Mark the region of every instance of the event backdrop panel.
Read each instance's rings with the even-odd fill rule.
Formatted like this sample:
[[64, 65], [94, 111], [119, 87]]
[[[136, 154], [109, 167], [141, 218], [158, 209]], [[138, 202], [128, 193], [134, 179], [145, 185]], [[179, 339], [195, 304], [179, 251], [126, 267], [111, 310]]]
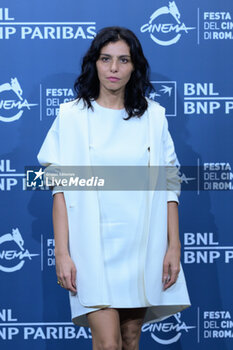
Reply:
[[[25, 349], [91, 349], [91, 329], [73, 326], [70, 317], [68, 293], [57, 285], [52, 224], [52, 197], [49, 191], [26, 191], [25, 166], [39, 166], [36, 156], [47, 132], [58, 112], [59, 104], [74, 99], [73, 83], [80, 71], [81, 60], [98, 30], [106, 26], [119, 25], [132, 29], [140, 40], [151, 69], [150, 79], [156, 90], [150, 97], [165, 107], [169, 125], [181, 166], [180, 171], [183, 189], [179, 205], [182, 248], [182, 262], [188, 285], [192, 306], [183, 312], [158, 323], [142, 326], [141, 348], [152, 349], [231, 350], [233, 337], [232, 278], [233, 251], [232, 236], [232, 165], [233, 96], [232, 81], [233, 5], [231, 0], [157, 1], [83, 1], [7, 1], [1, 0], [0, 11], [0, 140], [1, 147], [0, 170], [1, 210], [0, 255], [1, 302], [0, 307], [0, 349], [13, 350], [16, 346]], [[204, 175], [204, 183], [199, 177]]]

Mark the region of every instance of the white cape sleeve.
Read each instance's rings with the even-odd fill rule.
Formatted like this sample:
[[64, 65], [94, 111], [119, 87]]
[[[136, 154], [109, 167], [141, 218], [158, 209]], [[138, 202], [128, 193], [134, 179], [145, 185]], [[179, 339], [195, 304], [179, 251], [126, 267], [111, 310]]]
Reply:
[[[54, 166], [55, 165], [61, 165], [60, 158], [60, 152], [59, 131], [59, 119], [60, 121], [59, 114], [58, 114], [48, 132], [45, 138], [37, 156], [37, 158], [39, 162], [42, 166], [49, 167], [50, 165]], [[63, 190], [58, 186], [54, 186], [52, 191], [52, 195], [59, 192], [63, 192]]]
[[57, 165], [61, 165], [60, 162], [60, 153], [59, 132], [59, 114], [58, 114], [48, 132], [45, 138], [37, 156], [37, 158], [40, 164], [44, 166], [48, 166], [52, 164]]
[[163, 144], [165, 152], [166, 175], [167, 187], [167, 201], [175, 201], [179, 204], [179, 200], [178, 197], [180, 196], [181, 188], [181, 179], [179, 175], [179, 170], [180, 164], [176, 155], [174, 145], [172, 138], [168, 129], [168, 122], [166, 116], [165, 118], [165, 123], [163, 133]]

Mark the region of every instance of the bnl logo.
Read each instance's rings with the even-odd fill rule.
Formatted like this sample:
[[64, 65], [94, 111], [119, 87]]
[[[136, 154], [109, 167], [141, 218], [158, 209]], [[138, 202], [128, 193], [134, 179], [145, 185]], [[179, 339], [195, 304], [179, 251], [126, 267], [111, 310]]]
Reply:
[[[44, 182], [43, 175], [45, 172], [40, 167], [39, 171], [38, 168], [34, 169], [30, 168], [29, 170], [26, 170], [26, 183], [27, 189], [37, 188], [44, 187]], [[38, 171], [36, 171], [37, 169]]]
[[176, 116], [177, 114], [177, 90], [176, 81], [151, 81], [151, 82], [155, 89], [155, 92], [150, 93], [148, 97], [153, 100], [159, 103], [164, 107], [166, 108], [166, 116]]

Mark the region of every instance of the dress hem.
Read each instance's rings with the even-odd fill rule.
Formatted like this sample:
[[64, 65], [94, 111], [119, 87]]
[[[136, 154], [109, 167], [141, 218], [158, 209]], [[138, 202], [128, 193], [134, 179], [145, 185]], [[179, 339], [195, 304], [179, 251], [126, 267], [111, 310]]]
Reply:
[[122, 308], [123, 309], [128, 308], [126, 309], [135, 308], [144, 308], [146, 307], [147, 309], [142, 325], [151, 323], [155, 322], [159, 322], [168, 318], [176, 314], [177, 313], [182, 311], [191, 306], [191, 304], [187, 304], [179, 305], [181, 304], [174, 305], [176, 304], [173, 304], [169, 305], [153, 305], [149, 306], [118, 307], [110, 307], [96, 308], [96, 310], [93, 310], [93, 309], [89, 312], [84, 313], [80, 315], [72, 317], [72, 322], [77, 326], [90, 327], [88, 321], [87, 317], [87, 313], [95, 312], [104, 308], [113, 308], [118, 309]]

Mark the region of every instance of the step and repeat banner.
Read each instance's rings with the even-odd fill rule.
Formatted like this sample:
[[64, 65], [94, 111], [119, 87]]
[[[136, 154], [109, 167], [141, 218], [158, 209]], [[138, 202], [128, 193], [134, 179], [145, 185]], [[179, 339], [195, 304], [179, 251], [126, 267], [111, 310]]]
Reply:
[[5, 350], [18, 348], [39, 350], [62, 349], [91, 349], [91, 331], [87, 328], [74, 326], [71, 321], [68, 292], [58, 286], [55, 271], [54, 245], [52, 223], [52, 194], [48, 191], [26, 191], [25, 166], [39, 166], [36, 157], [45, 136], [58, 112], [59, 104], [74, 99], [73, 83], [80, 71], [81, 60], [98, 30], [106, 26], [117, 25], [131, 29], [138, 37], [151, 67], [151, 81], [157, 91], [149, 96], [165, 107], [169, 125], [181, 166], [180, 171], [183, 189], [180, 201], [180, 233], [182, 244], [182, 262], [186, 277], [192, 306], [183, 312], [158, 323], [142, 326], [141, 349], [202, 350], [231, 350], [233, 340], [233, 305], [232, 301], [233, 283], [232, 201], [233, 155], [232, 151], [233, 111], [232, 57], [233, 53], [233, 0], [207, 0], [185, 1], [149, 0], [145, 2], [132, 0], [112, 2], [105, 0], [89, 1], [24, 0], [20, 1], [2, 0], [0, 4], [0, 204], [1, 208], [0, 243], [0, 348]]

